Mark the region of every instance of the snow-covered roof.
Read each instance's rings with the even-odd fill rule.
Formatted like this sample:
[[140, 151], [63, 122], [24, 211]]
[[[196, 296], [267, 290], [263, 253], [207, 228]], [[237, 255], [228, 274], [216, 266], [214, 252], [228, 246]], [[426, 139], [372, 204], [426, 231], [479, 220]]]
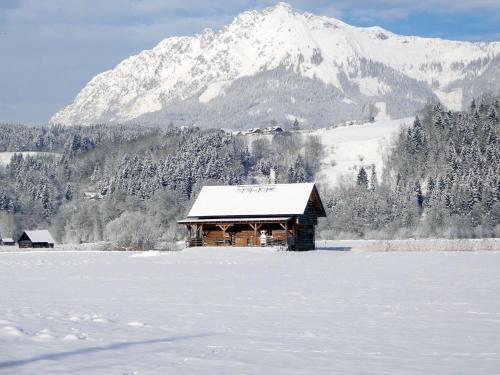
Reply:
[[203, 187], [188, 215], [188, 218], [196, 217], [261, 216], [302, 215], [305, 210], [314, 188], [314, 183], [297, 183], [292, 184], [250, 185], [224, 186], [207, 186]]
[[33, 230], [29, 231], [25, 231], [26, 235], [29, 237], [32, 242], [51, 243], [55, 243], [55, 241], [52, 236], [48, 230]]
[[3, 242], [13, 242], [15, 241], [11, 238], [0, 238], [0, 241]]
[[253, 217], [249, 218], [243, 217], [230, 217], [210, 219], [206, 219], [190, 218], [177, 221], [179, 224], [212, 223], [219, 223], [223, 224], [224, 223], [245, 222], [251, 221], [256, 222], [284, 222], [289, 221], [293, 217], [264, 217]]

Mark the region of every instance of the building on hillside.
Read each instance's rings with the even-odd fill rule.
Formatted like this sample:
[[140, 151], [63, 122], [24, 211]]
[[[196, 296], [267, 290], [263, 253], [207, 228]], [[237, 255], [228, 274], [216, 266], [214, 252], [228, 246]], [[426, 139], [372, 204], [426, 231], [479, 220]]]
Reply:
[[315, 246], [315, 228], [319, 217], [326, 217], [326, 213], [322, 203], [317, 189], [314, 183], [300, 183], [294, 184], [251, 185], [241, 186], [206, 186], [202, 188], [186, 219], [177, 222], [186, 226], [188, 233], [187, 246], [236, 246], [240, 247], [261, 246], [284, 246], [291, 250], [313, 250]]
[[103, 199], [103, 196], [98, 192], [90, 192], [86, 191], [88, 192], [84, 192], [84, 198], [87, 200], [99, 200]]
[[237, 132], [240, 134], [247, 135], [258, 135], [265, 134], [269, 135], [269, 134], [273, 135], [280, 134], [284, 133], [284, 129], [282, 127], [278, 126], [269, 126], [271, 127], [261, 128], [252, 128], [246, 131], [241, 132]]
[[15, 246], [15, 241], [11, 238], [1, 238], [0, 241], [0, 245], [5, 246]]
[[48, 230], [34, 230], [30, 231], [24, 231], [18, 241], [19, 248], [54, 248], [55, 242], [52, 236]]

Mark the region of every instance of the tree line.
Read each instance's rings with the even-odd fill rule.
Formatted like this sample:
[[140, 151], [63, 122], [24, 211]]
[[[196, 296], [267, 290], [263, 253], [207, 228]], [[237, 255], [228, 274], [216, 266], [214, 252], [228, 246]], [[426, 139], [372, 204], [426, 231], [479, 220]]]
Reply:
[[52, 152], [54, 154], [32, 155], [14, 154], [7, 168], [0, 172], [0, 229], [5, 236], [18, 235], [26, 228], [49, 228], [59, 242], [89, 242], [112, 240], [123, 247], [150, 248], [158, 241], [168, 242], [182, 237], [181, 228], [175, 224], [186, 212], [202, 186], [208, 184], [268, 183], [273, 169], [278, 182], [295, 182], [312, 181], [319, 167], [322, 147], [318, 139], [311, 136], [305, 138], [295, 131], [273, 136], [257, 136], [247, 137], [213, 129], [203, 130], [193, 127], [160, 129], [128, 126], [105, 126], [66, 128], [35, 128], [17, 125], [0, 125], [0, 149], [11, 152], [32, 151]]
[[[277, 183], [313, 181], [320, 167], [323, 151], [320, 139], [293, 130], [274, 135], [243, 136], [216, 129], [204, 130], [194, 127], [160, 129], [134, 126], [49, 127], [43, 128], [4, 124], [0, 126], [0, 151], [16, 152], [7, 168], [0, 170], [0, 231], [5, 237], [16, 236], [24, 229], [49, 227], [59, 242], [89, 242], [111, 240], [123, 247], [149, 248], [159, 241], [166, 242], [182, 238], [183, 234], [175, 221], [184, 216], [203, 185], [269, 183], [273, 177]], [[388, 151], [382, 172], [372, 166], [361, 166], [354, 180], [340, 182], [337, 187], [319, 186], [329, 216], [320, 224], [320, 235], [327, 238], [488, 237], [500, 236], [500, 108], [498, 98], [485, 98], [473, 102], [466, 112], [452, 112], [439, 105], [429, 106], [416, 117], [412, 126], [402, 129]], [[31, 156], [19, 152], [39, 151], [47, 154]]]
[[461, 238], [500, 237], [500, 125], [499, 118], [500, 108], [498, 99], [484, 97], [479, 103], [473, 101], [468, 111], [452, 112], [439, 105], [429, 106], [416, 117], [412, 126], [401, 131], [391, 147], [380, 180], [374, 166], [360, 166], [355, 180], [342, 184], [334, 189], [325, 189], [328, 218], [323, 224], [324, 236], [371, 238], [442, 237]]

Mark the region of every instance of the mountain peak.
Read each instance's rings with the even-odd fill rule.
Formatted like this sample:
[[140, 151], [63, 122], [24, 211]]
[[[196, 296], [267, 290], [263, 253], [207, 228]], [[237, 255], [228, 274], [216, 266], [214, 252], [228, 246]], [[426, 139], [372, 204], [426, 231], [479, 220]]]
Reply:
[[291, 16], [298, 15], [295, 11], [291, 5], [285, 2], [280, 2], [276, 4], [276, 5], [259, 10], [246, 11], [236, 16], [231, 26], [234, 25], [242, 25], [246, 27], [254, 25], [257, 22], [269, 19], [279, 18], [283, 23], [284, 19], [282, 18], [287, 18]]
[[272, 120], [285, 122], [296, 118], [317, 126], [326, 126], [336, 122], [373, 116], [377, 112], [393, 118], [407, 116], [427, 102], [440, 99], [451, 109], [459, 109], [481, 90], [498, 91], [499, 84], [496, 69], [500, 67], [500, 43], [470, 43], [397, 35], [378, 27], [364, 28], [352, 26], [331, 18], [296, 12], [289, 4], [281, 2], [274, 6], [258, 11], [248, 11], [238, 15], [231, 24], [217, 32], [207, 29], [193, 37], [172, 37], [160, 42], [157, 47], [126, 59], [114, 69], [94, 77], [78, 95], [74, 102], [54, 115], [50, 123], [77, 124], [134, 122], [156, 124], [171, 121], [180, 125], [243, 127], [261, 125]]
[[289, 3], [283, 2], [278, 2], [276, 5], [271, 7], [267, 8], [268, 11], [284, 11], [290, 13], [294, 13], [294, 9], [293, 8]]

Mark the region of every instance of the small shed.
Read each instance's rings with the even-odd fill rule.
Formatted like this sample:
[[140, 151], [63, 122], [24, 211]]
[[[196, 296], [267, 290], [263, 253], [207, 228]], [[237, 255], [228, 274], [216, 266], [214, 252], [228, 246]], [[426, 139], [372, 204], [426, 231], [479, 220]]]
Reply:
[[19, 248], [54, 248], [55, 241], [52, 236], [48, 230], [33, 230], [29, 231], [24, 231], [18, 241]]
[[7, 246], [15, 246], [15, 241], [11, 238], [2, 238], [4, 239], [0, 239], [0, 245]]
[[317, 189], [314, 183], [299, 183], [295, 184], [246, 185], [234, 186], [207, 186], [203, 187], [189, 213], [186, 219], [177, 222], [186, 226], [188, 235], [187, 246], [236, 246], [241, 247], [264, 246], [283, 246], [292, 250], [311, 250], [315, 248], [315, 228], [319, 217], [325, 217], [326, 213], [322, 203]]

